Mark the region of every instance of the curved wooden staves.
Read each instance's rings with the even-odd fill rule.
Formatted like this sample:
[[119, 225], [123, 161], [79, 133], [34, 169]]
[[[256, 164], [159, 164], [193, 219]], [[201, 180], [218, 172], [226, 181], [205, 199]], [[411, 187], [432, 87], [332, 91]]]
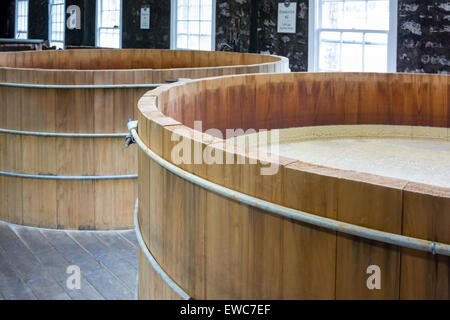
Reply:
[[[281, 166], [275, 175], [261, 176], [259, 170], [272, 161], [270, 157], [236, 147], [216, 136], [194, 131], [194, 121], [202, 121], [202, 130], [217, 128], [223, 135], [227, 129], [272, 129], [305, 126], [374, 124], [424, 126], [449, 128], [450, 112], [448, 75], [372, 74], [322, 74], [282, 74], [233, 76], [201, 80], [160, 88], [145, 94], [139, 103], [139, 135], [146, 146], [165, 160], [172, 162], [171, 153], [180, 136], [188, 140], [192, 149], [223, 153], [232, 159], [245, 159], [245, 164], [176, 164], [182, 169], [214, 183], [273, 203], [336, 220], [386, 232], [450, 244], [450, 189], [403, 180], [319, 166], [281, 157], [277, 163]], [[194, 299], [449, 299], [449, 258], [338, 233], [301, 223], [235, 202], [201, 188], [172, 174], [139, 151], [139, 223], [146, 246], [167, 274]], [[155, 275], [145, 259], [140, 259], [140, 278], [139, 297], [143, 299], [172, 299], [175, 295]], [[382, 290], [369, 290], [366, 285], [369, 265], [377, 265], [382, 270]], [[249, 159], [256, 159], [256, 164], [251, 164]]]
[[[267, 72], [279, 72], [288, 68], [286, 58], [262, 55], [162, 50], [67, 50], [57, 51], [0, 53], [0, 130], [0, 171], [11, 175], [0, 175], [0, 220], [20, 224], [48, 228], [75, 229], [118, 229], [131, 228], [133, 224], [132, 210], [137, 193], [136, 179], [137, 167], [137, 153], [123, 149], [123, 135], [126, 131], [126, 121], [137, 117], [136, 104], [139, 98], [156, 84], [163, 84], [168, 80], [183, 78], [194, 79], [225, 74]], [[81, 179], [50, 179], [53, 177], [75, 177]], [[95, 179], [95, 177], [120, 177], [121, 179]]]

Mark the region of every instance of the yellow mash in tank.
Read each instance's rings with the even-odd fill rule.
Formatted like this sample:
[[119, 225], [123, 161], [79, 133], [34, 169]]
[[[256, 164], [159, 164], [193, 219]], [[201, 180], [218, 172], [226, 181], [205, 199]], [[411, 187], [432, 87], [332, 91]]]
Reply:
[[272, 153], [304, 162], [340, 169], [367, 173], [412, 181], [442, 187], [450, 188], [450, 129], [444, 128], [372, 125], [350, 125], [348, 126], [326, 126], [293, 128], [276, 130], [248, 135], [232, 139], [234, 143]]

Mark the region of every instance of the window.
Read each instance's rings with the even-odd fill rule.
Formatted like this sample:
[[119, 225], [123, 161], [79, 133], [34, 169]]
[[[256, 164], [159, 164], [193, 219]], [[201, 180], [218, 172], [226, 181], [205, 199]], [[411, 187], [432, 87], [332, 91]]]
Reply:
[[51, 46], [55, 46], [59, 49], [64, 49], [65, 25], [65, 0], [50, 0], [49, 5], [49, 15], [50, 19], [49, 24], [49, 38]]
[[393, 0], [310, 0], [309, 63], [309, 71], [340, 71], [353, 72], [396, 72], [396, 59], [397, 1]]
[[172, 0], [172, 12], [171, 31], [172, 29], [171, 45], [172, 49], [208, 50], [209, 51], [214, 50], [215, 46], [215, 0]]
[[96, 45], [100, 47], [113, 48], [121, 48], [121, 16], [122, 0], [97, 0], [97, 22], [96, 41]]
[[27, 39], [28, 37], [28, 0], [16, 0], [15, 31], [15, 38], [18, 39]]

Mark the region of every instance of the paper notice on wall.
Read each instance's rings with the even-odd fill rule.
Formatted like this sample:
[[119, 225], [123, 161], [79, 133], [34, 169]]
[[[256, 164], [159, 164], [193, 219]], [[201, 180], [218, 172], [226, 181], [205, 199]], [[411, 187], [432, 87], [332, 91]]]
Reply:
[[278, 20], [277, 33], [296, 33], [296, 23], [297, 3], [295, 2], [282, 2], [278, 4]]
[[141, 24], [140, 28], [143, 29], [150, 29], [150, 6], [148, 5], [146, 6], [142, 6], [141, 9]]

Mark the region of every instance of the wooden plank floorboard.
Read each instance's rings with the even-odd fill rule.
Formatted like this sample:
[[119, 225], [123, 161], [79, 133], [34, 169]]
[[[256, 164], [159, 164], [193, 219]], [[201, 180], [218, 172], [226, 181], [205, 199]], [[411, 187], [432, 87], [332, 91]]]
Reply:
[[36, 298], [32, 291], [6, 261], [6, 258], [3, 253], [3, 249], [0, 248], [0, 289], [1, 295], [4, 299], [13, 300], [35, 300]]
[[59, 283], [70, 297], [75, 300], [100, 300], [105, 299], [88, 281], [85, 277], [81, 276], [81, 288], [72, 290], [68, 289], [66, 283], [67, 279], [70, 275], [66, 273], [67, 269], [71, 264], [70, 262], [65, 259], [61, 253], [57, 251], [43, 235], [39, 231], [28, 228], [20, 227], [13, 227], [13, 229], [19, 237], [30, 249], [33, 254], [48, 271]]
[[96, 232], [95, 236], [111, 249], [113, 250], [120, 256], [127, 260], [133, 267], [133, 268], [137, 270], [138, 262], [138, 252], [137, 248], [124, 238], [119, 235], [118, 233], [114, 232]]
[[[134, 231], [72, 232], [24, 227], [0, 222], [0, 300], [19, 299], [73, 299], [82, 300], [105, 299], [116, 300], [135, 299], [138, 260]], [[66, 273], [68, 265], [78, 265], [81, 270], [81, 290], [69, 290], [66, 285], [67, 278], [71, 275]]]
[[[108, 300], [129, 300], [134, 299], [134, 295], [122, 282], [112, 275], [110, 271], [103, 267], [101, 263], [93, 257], [68, 236], [69, 233], [49, 231], [40, 231], [60, 253], [72, 264], [80, 267], [82, 275], [86, 277], [91, 284]], [[90, 234], [84, 232], [74, 233], [72, 234]]]
[[71, 300], [70, 296], [66, 293], [62, 287], [53, 279], [49, 277], [36, 277], [29, 280], [28, 284], [32, 287], [36, 294], [39, 300]]
[[99, 261], [116, 276], [122, 281], [125, 286], [129, 289], [130, 293], [134, 292], [136, 285], [136, 276], [137, 272], [134, 266], [122, 258], [113, 250], [102, 242], [92, 233], [71, 233], [68, 235]]
[[126, 230], [128, 231], [118, 231], [118, 234], [127, 240], [131, 243], [137, 248], [138, 248], [138, 242], [134, 231], [130, 231]]
[[57, 300], [68, 300], [71, 298], [64, 290], [51, 276], [34, 256], [32, 253], [18, 237], [8, 224], [0, 224], [0, 246], [2, 247], [6, 260], [15, 271], [33, 291], [33, 292], [38, 299]]

